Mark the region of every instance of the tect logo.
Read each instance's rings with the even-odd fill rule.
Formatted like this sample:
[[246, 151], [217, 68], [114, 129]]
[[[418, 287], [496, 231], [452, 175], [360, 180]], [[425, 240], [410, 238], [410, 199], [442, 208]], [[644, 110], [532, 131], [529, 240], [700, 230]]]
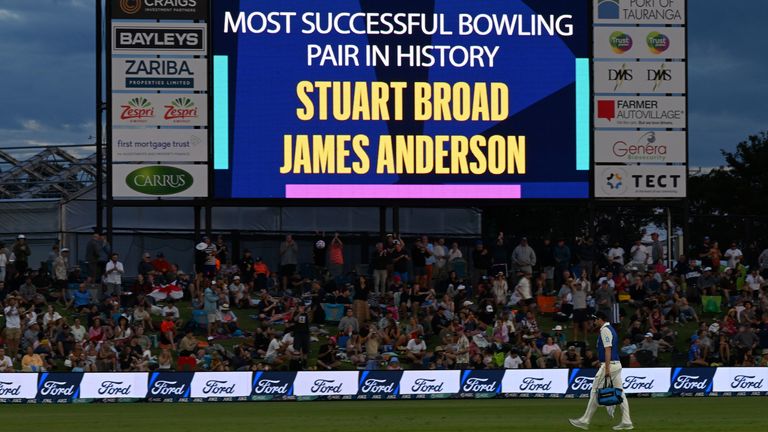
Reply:
[[551, 386], [552, 382], [551, 380], [546, 382], [545, 383], [544, 378], [538, 377], [524, 377], [519, 387], [520, 391], [532, 392], [543, 391], [547, 391], [551, 390]]
[[609, 19], [616, 20], [620, 18], [620, 7], [619, 0], [600, 0], [598, 3], [598, 19]]
[[106, 395], [111, 396], [126, 395], [124, 396], [130, 395], [131, 385], [126, 385], [121, 381], [103, 381], [98, 391], [98, 395]]
[[126, 14], [133, 15], [137, 13], [141, 10], [142, 6], [142, 0], [120, 0], [119, 5], [120, 9]]
[[632, 49], [633, 45], [633, 41], [630, 35], [627, 34], [620, 31], [616, 31], [611, 34], [609, 38], [609, 42], [614, 53], [619, 54], [623, 54], [627, 52]]
[[666, 51], [670, 46], [670, 39], [665, 35], [655, 31], [648, 34], [646, 41], [651, 53], [659, 55]]
[[151, 102], [146, 97], [135, 97], [130, 99], [126, 105], [121, 105], [120, 120], [127, 120], [134, 123], [146, 123], [147, 119], [154, 118], [155, 112]]
[[[140, 193], [148, 195], [173, 195], [184, 191], [190, 188], [193, 184], [193, 178], [191, 174], [184, 170], [179, 168], [168, 166], [147, 166], [138, 169], [128, 174], [126, 181], [127, 185], [132, 189]], [[206, 384], [206, 389], [210, 386], [212, 391], [220, 384], [226, 383], [226, 381], [208, 381]]]
[[156, 380], [150, 390], [150, 394], [154, 396], [176, 396], [183, 397], [186, 391], [186, 385], [182, 382], [166, 380]]
[[228, 386], [229, 382], [225, 380], [208, 380], [205, 384], [203, 390], [202, 389], [203, 394], [217, 395], [222, 394], [230, 395], [235, 393], [235, 384], [229, 385]]
[[336, 394], [341, 394], [343, 386], [343, 382], [339, 383], [338, 385], [334, 385], [336, 380], [316, 379], [310, 391], [313, 393], [327, 394], [331, 393]]
[[194, 102], [189, 97], [180, 97], [173, 100], [170, 105], [165, 106], [166, 111], [164, 115], [164, 119], [176, 122], [186, 122], [185, 119], [197, 118], [199, 114], [199, 111]]

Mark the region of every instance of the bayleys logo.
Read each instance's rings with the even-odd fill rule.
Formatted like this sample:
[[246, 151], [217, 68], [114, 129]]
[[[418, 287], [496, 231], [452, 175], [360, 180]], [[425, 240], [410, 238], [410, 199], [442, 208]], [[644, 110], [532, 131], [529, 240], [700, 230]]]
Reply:
[[670, 46], [670, 39], [665, 35], [655, 31], [649, 33], [646, 39], [647, 44], [650, 50], [654, 54], [660, 54], [666, 51]]
[[623, 54], [632, 49], [633, 45], [633, 41], [630, 35], [620, 31], [616, 31], [610, 34], [609, 40], [612, 50], [617, 54]]
[[151, 102], [146, 97], [135, 97], [130, 99], [126, 105], [121, 105], [120, 120], [128, 120], [132, 122], [147, 122], [143, 119], [153, 118], [155, 116], [155, 112]]
[[132, 15], [137, 13], [141, 10], [142, 6], [142, 0], [120, 0], [119, 6], [122, 11], [127, 14]]
[[180, 97], [173, 100], [170, 105], [165, 105], [166, 111], [163, 119], [177, 121], [183, 121], [189, 118], [197, 118], [199, 114], [198, 108], [190, 98], [186, 97]]

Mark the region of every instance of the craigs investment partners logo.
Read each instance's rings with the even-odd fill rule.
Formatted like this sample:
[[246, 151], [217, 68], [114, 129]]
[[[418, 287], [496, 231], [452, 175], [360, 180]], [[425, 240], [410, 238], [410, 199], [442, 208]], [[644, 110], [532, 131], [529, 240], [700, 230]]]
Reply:
[[120, 0], [119, 5], [120, 9], [126, 14], [132, 15], [137, 13], [141, 11], [142, 5], [142, 0]]

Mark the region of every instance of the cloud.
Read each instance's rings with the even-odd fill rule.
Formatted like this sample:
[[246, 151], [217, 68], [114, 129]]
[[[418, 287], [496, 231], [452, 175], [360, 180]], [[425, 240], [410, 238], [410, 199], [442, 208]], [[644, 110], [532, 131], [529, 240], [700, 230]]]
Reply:
[[6, 9], [0, 9], [0, 22], [5, 21], [22, 21], [22, 16], [17, 13], [14, 12]]
[[31, 131], [39, 131], [43, 129], [43, 125], [37, 120], [33, 119], [29, 119], [27, 120], [23, 120], [21, 123], [24, 129]]

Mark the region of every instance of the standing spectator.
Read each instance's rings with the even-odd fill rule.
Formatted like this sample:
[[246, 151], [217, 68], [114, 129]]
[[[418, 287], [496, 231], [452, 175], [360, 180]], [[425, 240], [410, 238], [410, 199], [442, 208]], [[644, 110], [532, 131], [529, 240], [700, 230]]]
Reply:
[[149, 275], [149, 274], [155, 270], [152, 264], [151, 255], [149, 252], [144, 252], [142, 256], [142, 260], [139, 262], [137, 272], [138, 270], [138, 274], [145, 277]]
[[631, 256], [630, 266], [634, 269], [636, 269], [641, 272], [645, 272], [647, 265], [649, 256], [648, 252], [646, 248], [639, 239], [635, 241], [635, 243], [630, 249], [630, 258]]
[[531, 290], [531, 284], [530, 280], [531, 276], [531, 273], [523, 273], [522, 277], [519, 279], [517, 284], [515, 288], [515, 292], [516, 296], [522, 304], [526, 309], [527, 311], [531, 311], [534, 307], [535, 303], [535, 300], [532, 295]]
[[658, 263], [659, 261], [664, 259], [664, 255], [663, 246], [659, 238], [659, 233], [652, 233], [651, 238], [652, 242], [650, 246], [650, 255], [653, 263]]
[[408, 266], [408, 262], [411, 258], [405, 250], [401, 240], [394, 240], [394, 250], [391, 255], [394, 270], [393, 274], [393, 278], [398, 278], [406, 284], [409, 282]]
[[238, 264], [238, 270], [243, 282], [247, 285], [253, 282], [253, 266], [255, 262], [252, 253], [249, 249], [245, 249], [243, 255]]
[[6, 279], [7, 271], [7, 265], [9, 261], [10, 252], [5, 246], [3, 242], [0, 242], [0, 284], [4, 284]]
[[421, 238], [422, 247], [424, 247], [426, 256], [425, 263], [425, 276], [424, 280], [422, 284], [423, 285], [429, 288], [432, 288], [432, 282], [434, 270], [435, 265], [437, 260], [434, 254], [434, 245], [429, 241], [428, 236], [424, 235]]
[[217, 272], [218, 250], [217, 246], [213, 244], [208, 236], [203, 237], [203, 242], [205, 246], [202, 251], [203, 261], [203, 265], [202, 272], [205, 277], [211, 278], [215, 276]]
[[505, 276], [503, 272], [498, 272], [495, 277], [492, 284], [492, 293], [494, 297], [495, 304], [501, 306], [506, 305], [507, 301], [507, 295], [509, 290], [507, 281]]
[[12, 296], [7, 298], [7, 305], [4, 309], [5, 321], [5, 341], [12, 358], [17, 355], [21, 337], [21, 316], [27, 312], [23, 309], [19, 310], [18, 300], [16, 297]]
[[106, 294], [108, 296], [118, 296], [122, 295], [122, 275], [125, 273], [123, 263], [118, 260], [118, 253], [112, 253], [110, 259], [105, 266], [105, 272]]
[[595, 299], [597, 310], [609, 317], [612, 317], [613, 306], [615, 301], [613, 288], [611, 287], [607, 278], [603, 278], [600, 282], [598, 288], [595, 293]]
[[267, 289], [267, 281], [270, 273], [267, 265], [263, 261], [261, 257], [255, 257], [253, 266], [254, 284], [254, 288], [257, 292], [263, 290]]
[[448, 259], [449, 263], [456, 260], [463, 259], [463, 254], [461, 250], [460, 251], [459, 246], [457, 242], [453, 242], [449, 251], [448, 255]]
[[[492, 263], [494, 267], [501, 268], [505, 271], [507, 271], [506, 267], [508, 263], [508, 258], [509, 254], [508, 245], [503, 232], [499, 232], [492, 249]], [[499, 270], [496, 268], [494, 268], [494, 270]]]
[[353, 306], [356, 317], [359, 323], [366, 323], [370, 318], [368, 302], [368, 297], [370, 293], [370, 287], [366, 278], [364, 275], [359, 275], [354, 288], [355, 290], [353, 296]]
[[623, 268], [625, 263], [624, 258], [625, 250], [620, 246], [619, 242], [614, 242], [613, 247], [609, 249], [606, 255], [612, 271], [615, 273], [619, 271]]
[[593, 239], [589, 237], [585, 240], [577, 238], [577, 247], [576, 254], [579, 261], [579, 266], [582, 273], [586, 270], [586, 276], [588, 280], [591, 280], [594, 275], [594, 267], [596, 256], [596, 252]]
[[313, 257], [313, 262], [315, 274], [317, 278], [321, 278], [324, 273], [326, 269], [326, 259], [327, 251], [325, 237], [325, 232], [321, 233], [317, 231], [315, 233], [315, 240], [313, 244], [313, 249], [312, 253]]
[[329, 249], [329, 271], [334, 280], [344, 274], [344, 255], [343, 253], [344, 245], [339, 236], [339, 232], [336, 232], [331, 242]]
[[426, 261], [428, 256], [428, 252], [420, 240], [417, 240], [414, 245], [411, 252], [413, 272], [414, 274], [414, 282], [423, 285], [426, 278]]
[[371, 261], [373, 265], [374, 290], [377, 295], [379, 295], [386, 293], [386, 287], [388, 271], [387, 270], [390, 260], [389, 252], [384, 248], [383, 242], [377, 242]]
[[736, 242], [732, 242], [729, 249], [727, 249], [723, 256], [727, 260], [729, 268], [736, 268], [736, 265], [740, 262], [743, 257], [743, 253], [737, 246]]
[[586, 323], [588, 318], [587, 313], [587, 296], [588, 290], [583, 283], [586, 281], [578, 280], [572, 283], [573, 294], [572, 292], [573, 308], [573, 330], [574, 340], [581, 340], [581, 333], [585, 339], [587, 335], [587, 330]]
[[553, 251], [555, 263], [554, 287], [559, 287], [564, 281], [564, 272], [569, 269], [571, 258], [571, 250], [566, 244], [564, 239], [559, 239], [558, 242]]
[[217, 239], [215, 244], [217, 252], [217, 257], [222, 265], [228, 264], [230, 259], [229, 252], [228, 248], [225, 243], [222, 235], [217, 235]]
[[[69, 262], [68, 263], [69, 253], [69, 249], [65, 247], [61, 249], [59, 254], [53, 262], [53, 269], [54, 289], [61, 294], [59, 300], [64, 305], [66, 302], [66, 296]], [[0, 260], [3, 258], [0, 255]]]
[[475, 249], [472, 252], [472, 260], [473, 264], [472, 275], [472, 284], [477, 285], [483, 276], [487, 276], [488, 271], [491, 267], [492, 259], [491, 255], [488, 250], [483, 244], [482, 240], [477, 240]]
[[288, 234], [285, 238], [285, 240], [280, 246], [280, 273], [282, 281], [282, 289], [285, 290], [288, 288], [288, 282], [295, 272], [298, 262], [298, 247], [294, 240], [292, 235]]
[[537, 256], [533, 248], [529, 246], [527, 237], [523, 237], [518, 246], [516, 246], [512, 253], [512, 258], [513, 270], [516, 272], [528, 272], [532, 273], [533, 269], [537, 262]]
[[218, 306], [219, 295], [216, 291], [216, 282], [212, 281], [210, 286], [206, 288], [203, 295], [204, 297], [204, 309], [207, 315], [207, 326], [208, 340], [213, 340], [214, 333], [213, 332], [219, 321]]
[[716, 241], [712, 243], [712, 244], [707, 256], [711, 262], [711, 266], [715, 274], [719, 273], [721, 262], [723, 256], [721, 251], [719, 247], [719, 243]]
[[437, 272], [436, 277], [440, 280], [444, 279], [446, 275], [448, 258], [448, 249], [445, 245], [445, 239], [441, 238], [437, 240], [437, 244], [434, 247], [434, 257], [436, 261], [435, 265]]
[[[758, 262], [760, 269], [760, 273], [765, 277], [768, 273], [768, 248], [765, 248], [760, 254], [758, 258]], [[2, 269], [0, 269], [1, 273]]]
[[554, 252], [551, 240], [547, 238], [548, 239], [544, 239], [540, 253], [537, 254], [542, 271], [546, 274], [546, 292], [553, 292], [555, 268]]
[[12, 251], [16, 258], [15, 262], [15, 266], [16, 270], [19, 274], [24, 274], [28, 268], [28, 261], [31, 254], [31, 249], [27, 243], [25, 234], [20, 234], [17, 236], [17, 240], [12, 247]]

